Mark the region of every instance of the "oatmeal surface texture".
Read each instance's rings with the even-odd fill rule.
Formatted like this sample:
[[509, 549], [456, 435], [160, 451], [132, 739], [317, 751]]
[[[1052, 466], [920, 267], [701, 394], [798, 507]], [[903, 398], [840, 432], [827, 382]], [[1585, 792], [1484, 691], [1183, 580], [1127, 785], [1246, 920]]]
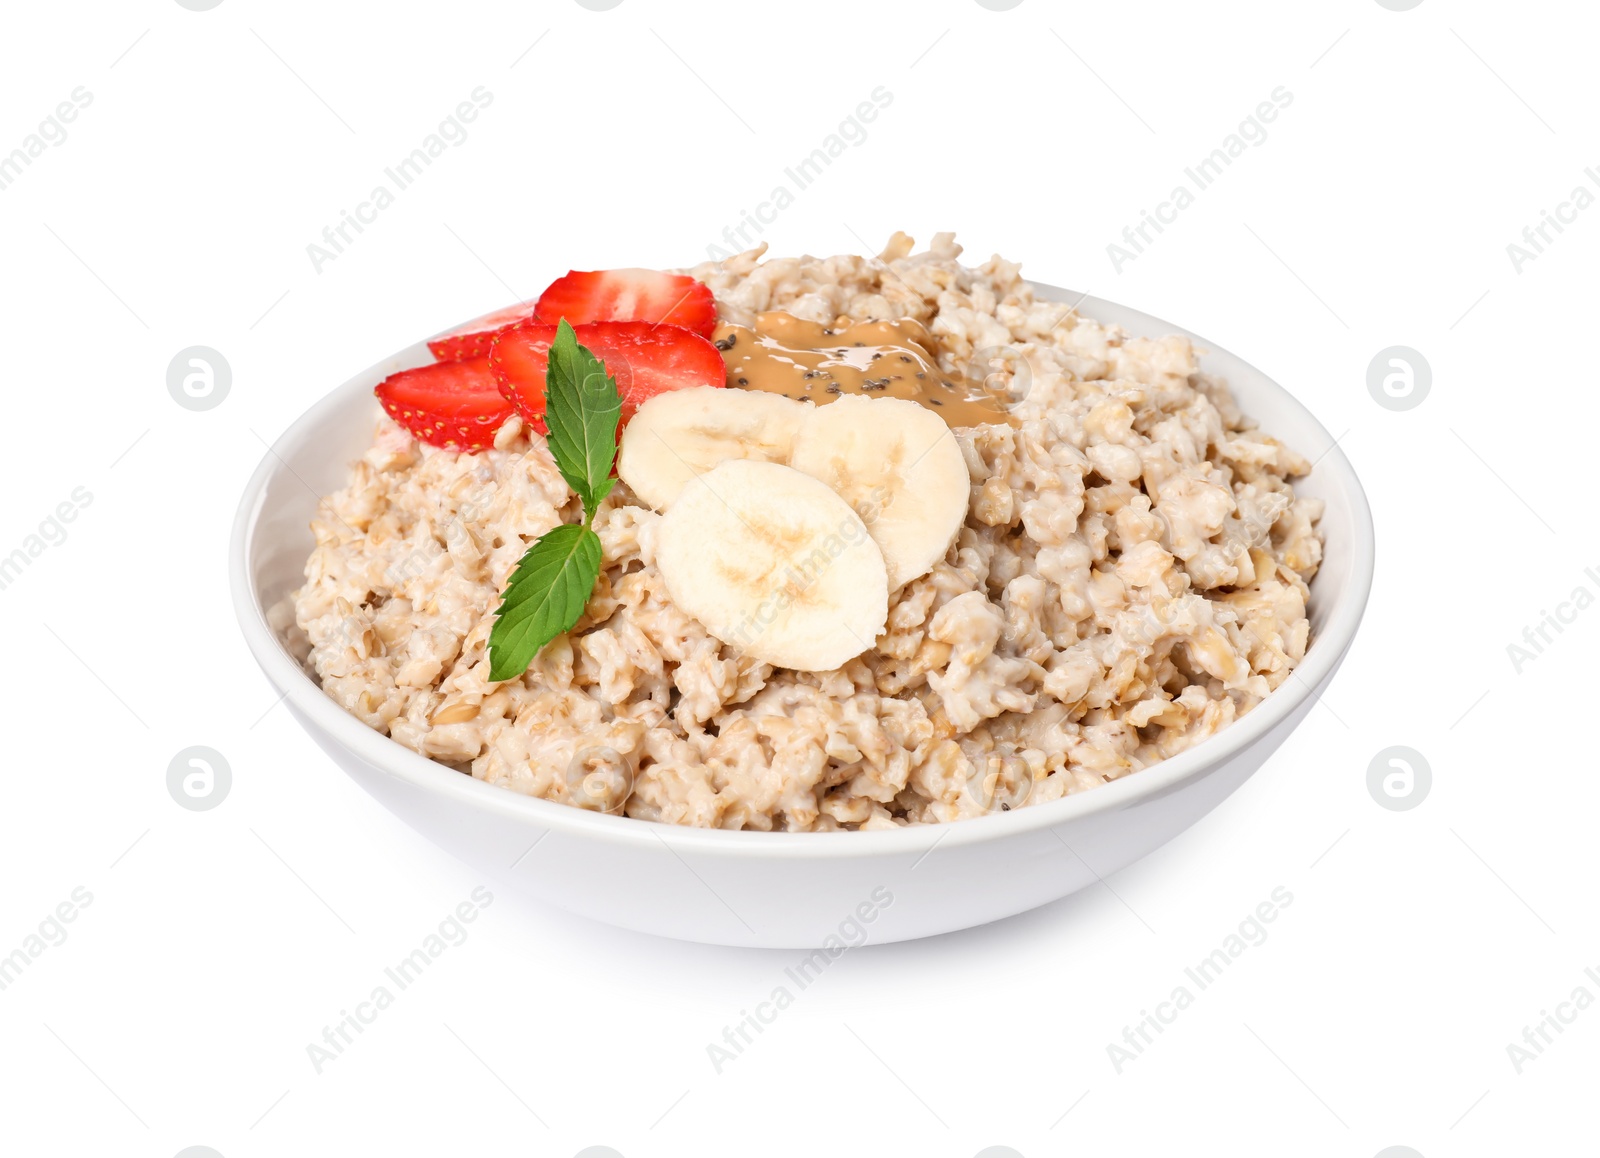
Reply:
[[942, 562], [891, 595], [887, 629], [870, 650], [831, 673], [772, 669], [719, 642], [671, 602], [652, 556], [660, 518], [619, 483], [594, 522], [604, 546], [603, 570], [582, 620], [544, 649], [520, 679], [491, 684], [486, 648], [500, 592], [524, 551], [542, 532], [583, 516], [540, 437], [510, 419], [491, 451], [465, 456], [417, 443], [385, 417], [343, 488], [320, 503], [305, 583], [276, 614], [292, 648], [332, 700], [421, 755], [515, 792], [679, 825], [816, 832], [944, 822], [1050, 801], [1135, 772], [1212, 736], [1277, 688], [1306, 653], [1308, 585], [1320, 564], [1319, 500], [1297, 496], [1290, 481], [1311, 469], [1298, 453], [1253, 427], [1185, 338], [1135, 339], [1033, 295], [1014, 264], [997, 258], [965, 268], [952, 235], [939, 234], [925, 253], [897, 233], [882, 257], [762, 258], [764, 249], [686, 270], [713, 288], [722, 322], [747, 326], [774, 309], [813, 322], [910, 318], [922, 324], [945, 371], [997, 376], [1013, 391], [1012, 423], [955, 429], [973, 484], [965, 522]]

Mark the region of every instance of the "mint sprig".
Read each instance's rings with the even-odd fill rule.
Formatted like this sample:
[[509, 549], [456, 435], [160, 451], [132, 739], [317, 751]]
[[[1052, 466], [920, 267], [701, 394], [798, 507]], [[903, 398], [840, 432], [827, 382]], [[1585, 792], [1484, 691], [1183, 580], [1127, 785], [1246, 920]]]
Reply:
[[546, 643], [572, 628], [581, 615], [601, 570], [602, 544], [592, 526], [596, 511], [615, 483], [610, 474], [616, 454], [621, 407], [620, 392], [600, 359], [578, 342], [573, 328], [562, 319], [549, 350], [546, 378], [546, 421], [549, 428], [548, 444], [560, 473], [583, 502], [584, 522], [557, 526], [532, 544], [514, 569], [502, 598], [489, 641], [490, 679], [495, 683], [519, 677]]

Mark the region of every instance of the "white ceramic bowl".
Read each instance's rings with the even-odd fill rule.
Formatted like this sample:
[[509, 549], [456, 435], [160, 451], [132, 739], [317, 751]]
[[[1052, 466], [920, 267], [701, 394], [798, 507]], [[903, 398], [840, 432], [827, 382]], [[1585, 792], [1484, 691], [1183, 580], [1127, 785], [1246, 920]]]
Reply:
[[[237, 617], [254, 657], [312, 739], [368, 792], [421, 833], [492, 879], [573, 912], [631, 929], [700, 942], [763, 947], [812, 947], [917, 938], [987, 923], [1061, 898], [1145, 856], [1213, 809], [1263, 763], [1310, 710], [1345, 656], [1365, 609], [1374, 567], [1373, 527], [1364, 493], [1348, 461], [1316, 419], [1286, 391], [1243, 361], [1196, 337], [1206, 369], [1227, 378], [1242, 408], [1267, 430], [1318, 462], [1298, 490], [1325, 499], [1326, 558], [1311, 587], [1312, 644], [1298, 672], [1263, 703], [1217, 736], [1167, 761], [1083, 794], [957, 823], [874, 832], [803, 834], [700, 830], [600, 814], [513, 793], [429, 761], [365, 726], [322, 694], [269, 627], [265, 610], [298, 585], [313, 540], [308, 528], [318, 497], [343, 485], [349, 463], [366, 450], [377, 414], [371, 388], [389, 373], [431, 360], [421, 342], [354, 377], [307, 412], [278, 441], [249, 481], [233, 527], [229, 571]], [[1187, 331], [1113, 303], [1083, 298], [1082, 314], [1150, 338]], [[1035, 285], [1043, 298], [1077, 302], [1075, 293]]]

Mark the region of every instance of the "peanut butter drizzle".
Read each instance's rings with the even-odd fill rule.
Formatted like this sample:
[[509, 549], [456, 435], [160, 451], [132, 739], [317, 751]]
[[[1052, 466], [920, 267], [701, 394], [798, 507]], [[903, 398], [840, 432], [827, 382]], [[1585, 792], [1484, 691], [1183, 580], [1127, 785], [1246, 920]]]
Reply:
[[928, 349], [930, 338], [925, 328], [914, 319], [855, 322], [842, 316], [829, 326], [803, 320], [781, 311], [759, 313], [753, 327], [721, 323], [713, 337], [724, 358], [729, 387], [778, 393], [791, 398], [825, 404], [845, 393], [877, 397], [889, 396], [913, 401], [939, 414], [952, 428], [1013, 421], [998, 398], [961, 376], [942, 372]]

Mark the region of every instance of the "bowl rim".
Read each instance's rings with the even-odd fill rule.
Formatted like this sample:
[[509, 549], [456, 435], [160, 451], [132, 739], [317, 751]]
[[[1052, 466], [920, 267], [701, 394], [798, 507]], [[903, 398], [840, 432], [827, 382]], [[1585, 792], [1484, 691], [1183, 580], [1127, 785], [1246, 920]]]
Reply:
[[1328, 445], [1316, 462], [1349, 502], [1353, 534], [1350, 583], [1328, 610], [1326, 622], [1292, 677], [1241, 718], [1190, 749], [1099, 787], [1040, 804], [951, 822], [897, 827], [892, 830], [800, 833], [698, 828], [601, 813], [525, 795], [465, 775], [406, 748], [345, 711], [294, 661], [272, 630], [249, 568], [250, 549], [268, 483], [289, 468], [278, 448], [303, 442], [357, 387], [379, 372], [392, 370], [403, 353], [384, 358], [322, 397], [271, 444], [245, 486], [230, 532], [228, 568], [234, 611], [248, 648], [270, 681], [301, 719], [374, 768], [425, 791], [539, 829], [630, 847], [660, 845], [701, 855], [789, 859], [922, 858], [938, 845], [953, 848], [1016, 837], [1158, 797], [1213, 771], [1258, 742], [1320, 690], [1338, 666], [1355, 635], [1369, 600], [1375, 563], [1375, 534], [1369, 505], [1356, 472], [1338, 444], [1303, 403], [1271, 377], [1201, 336], [1117, 303], [1030, 280], [1039, 298], [1072, 303], [1089, 319], [1126, 327], [1128, 321], [1190, 338], [1198, 347], [1233, 358], [1278, 394]]

